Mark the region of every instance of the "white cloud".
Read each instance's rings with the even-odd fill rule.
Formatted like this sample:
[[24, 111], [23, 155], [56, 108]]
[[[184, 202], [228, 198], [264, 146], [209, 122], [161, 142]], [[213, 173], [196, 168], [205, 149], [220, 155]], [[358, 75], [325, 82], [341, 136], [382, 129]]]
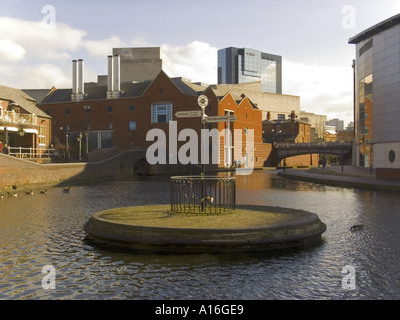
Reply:
[[83, 45], [89, 54], [94, 57], [102, 57], [106, 60], [106, 57], [112, 53], [112, 48], [124, 47], [126, 44], [118, 37], [114, 36], [107, 39], [94, 41], [92, 40], [88, 40], [84, 41]]
[[85, 31], [74, 29], [67, 25], [61, 23], [56, 25], [56, 28], [48, 28], [45, 24], [41, 22], [20, 20], [8, 17], [0, 17], [0, 39], [6, 39], [11, 42], [16, 46], [18, 46], [26, 51], [26, 55], [30, 58], [35, 58], [51, 60], [70, 59], [70, 54], [71, 52], [79, 49], [82, 44], [83, 39], [86, 34]]
[[291, 94], [300, 96], [302, 109], [311, 112], [328, 115], [328, 119], [333, 117], [348, 121], [352, 121], [353, 115], [353, 71], [351, 67], [335, 66], [323, 66], [307, 65], [283, 59], [283, 90], [285, 94]]
[[171, 60], [173, 62], [176, 74], [179, 76], [185, 77], [197, 82], [203, 82], [211, 84], [215, 84], [217, 81], [217, 52], [218, 48], [212, 46], [204, 42], [198, 41], [194, 41], [186, 45], [174, 47], [166, 44], [161, 45], [162, 49]]
[[54, 86], [59, 88], [71, 86], [71, 80], [69, 75], [66, 75], [65, 70], [58, 66], [50, 63], [45, 63], [22, 69], [19, 75], [21, 78], [21, 88], [48, 88]]
[[7, 39], [0, 39], [0, 59], [5, 61], [14, 62], [19, 61], [23, 59], [26, 53], [25, 49], [22, 46], [18, 45]]

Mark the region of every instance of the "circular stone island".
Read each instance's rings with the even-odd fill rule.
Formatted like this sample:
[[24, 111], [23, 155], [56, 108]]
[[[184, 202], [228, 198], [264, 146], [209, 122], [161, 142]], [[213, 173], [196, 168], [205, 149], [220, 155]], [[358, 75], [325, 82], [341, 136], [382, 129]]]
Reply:
[[228, 213], [208, 214], [180, 213], [172, 212], [171, 205], [152, 205], [112, 209], [96, 213], [85, 223], [84, 229], [90, 238], [99, 242], [133, 249], [139, 252], [166, 253], [226, 253], [260, 251], [304, 247], [316, 244], [321, 241], [321, 235], [326, 231], [326, 226], [315, 214], [304, 211], [285, 208], [248, 205], [237, 205], [234, 211]]

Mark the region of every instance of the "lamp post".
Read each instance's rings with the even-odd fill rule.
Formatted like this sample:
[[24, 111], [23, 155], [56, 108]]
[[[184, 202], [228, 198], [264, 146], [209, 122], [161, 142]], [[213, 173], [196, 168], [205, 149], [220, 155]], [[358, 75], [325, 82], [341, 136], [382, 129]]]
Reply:
[[82, 144], [81, 146], [82, 142], [82, 132], [80, 132], [79, 137], [77, 139], [79, 143], [79, 161], [81, 161], [81, 150]]
[[368, 139], [367, 142], [369, 144], [370, 154], [369, 158], [370, 166], [370, 174], [374, 173], [373, 172], [373, 143], [374, 143], [373, 139]]
[[68, 160], [69, 158], [69, 136], [70, 135], [66, 134], [66, 156]]
[[87, 131], [85, 132], [86, 142], [86, 153], [87, 155], [89, 151], [88, 150], [88, 144], [89, 132]]
[[341, 143], [341, 171], [343, 174], [344, 170], [344, 143], [345, 143], [342, 139], [340, 143]]

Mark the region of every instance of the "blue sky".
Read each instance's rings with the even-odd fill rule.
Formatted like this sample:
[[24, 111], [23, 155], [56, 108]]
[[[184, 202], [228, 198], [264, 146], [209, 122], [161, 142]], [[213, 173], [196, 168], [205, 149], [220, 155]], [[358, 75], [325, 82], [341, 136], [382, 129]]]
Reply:
[[[334, 0], [291, 0], [271, 1], [249, 0], [245, 1], [229, 0], [198, 1], [178, 0], [148, 0], [78, 1], [0, 0], [0, 84], [20, 88], [71, 87], [71, 59], [85, 59], [85, 81], [96, 81], [98, 74], [106, 74], [107, 56], [116, 47], [161, 46], [174, 63], [177, 75], [208, 83], [216, 83], [217, 50], [228, 46], [247, 47], [283, 56], [283, 93], [300, 96], [302, 109], [335, 118], [343, 119], [346, 123], [352, 120], [352, 61], [355, 55], [354, 45], [348, 45], [348, 39], [369, 27], [400, 12], [400, 0]], [[48, 11], [46, 6], [51, 6], [54, 10]]]

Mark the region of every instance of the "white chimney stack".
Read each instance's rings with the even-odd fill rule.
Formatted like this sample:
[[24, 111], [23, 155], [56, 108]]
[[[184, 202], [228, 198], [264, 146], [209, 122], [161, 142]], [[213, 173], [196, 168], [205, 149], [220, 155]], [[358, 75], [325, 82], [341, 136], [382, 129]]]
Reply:
[[78, 94], [84, 94], [84, 61], [81, 59], [79, 59], [78, 64]]
[[73, 76], [72, 83], [72, 94], [77, 94], [78, 92], [78, 67], [77, 60], [73, 60], [72, 71]]
[[120, 56], [118, 55], [114, 55], [114, 91], [120, 91]]
[[114, 87], [114, 75], [113, 77], [114, 71], [113, 71], [114, 69], [113, 56], [109, 55], [111, 56], [108, 56], [108, 91], [111, 92], [113, 91]]
[[73, 77], [71, 101], [80, 101], [84, 99], [85, 98], [84, 89], [84, 61], [81, 59], [77, 60], [73, 60]]
[[108, 58], [108, 85], [107, 98], [110, 99], [114, 99], [119, 97], [121, 93], [120, 88], [120, 56], [118, 55], [109, 55]]

